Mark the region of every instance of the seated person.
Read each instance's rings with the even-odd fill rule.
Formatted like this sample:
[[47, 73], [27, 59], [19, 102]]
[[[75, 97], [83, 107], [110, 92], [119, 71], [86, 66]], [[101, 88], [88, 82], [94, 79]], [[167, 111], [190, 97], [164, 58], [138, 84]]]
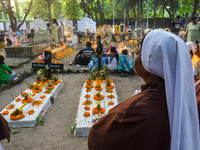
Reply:
[[[89, 66], [90, 70], [92, 70], [95, 65], [95, 69], [98, 69], [98, 58], [97, 57], [93, 57], [91, 63], [90, 61]], [[101, 70], [103, 70], [103, 68], [104, 64], [108, 64], [108, 62], [107, 57], [101, 57]], [[101, 48], [103, 49], [103, 44], [101, 44]], [[96, 52], [97, 54], [97, 49]]]
[[[89, 150], [157, 150], [192, 150], [196, 149], [200, 150], [200, 145], [199, 122], [193, 77], [191, 59], [184, 41], [172, 33], [159, 30], [153, 30], [145, 37], [138, 54], [134, 62], [135, 72], [144, 79], [145, 85], [141, 86], [141, 92], [120, 103], [111, 110], [107, 115], [103, 116], [94, 123], [90, 130], [88, 141]], [[185, 61], [181, 61], [183, 57]]]
[[128, 76], [128, 72], [132, 71], [130, 70], [133, 69], [133, 59], [128, 55], [128, 51], [129, 50], [125, 49], [123, 50], [121, 55], [119, 55], [119, 61], [117, 66], [117, 70], [120, 72], [123, 72], [119, 75], [122, 77], [126, 77]]
[[119, 58], [119, 56], [116, 50], [116, 47], [111, 47], [111, 53], [113, 54], [117, 54], [114, 56], [108, 57], [108, 65], [107, 65], [109, 70], [113, 71], [116, 70], [117, 70], [117, 66]]
[[5, 42], [2, 41], [2, 39], [0, 39], [0, 49], [5, 49], [6, 45]]
[[4, 58], [1, 54], [0, 56], [0, 85], [4, 84], [9, 80], [13, 79], [16, 75], [15, 73], [13, 74], [11, 73], [13, 73], [11, 69], [4, 63]]
[[6, 38], [7, 43], [7, 47], [12, 46], [13, 46], [12, 41], [8, 38]]
[[[111, 44], [108, 48], [108, 49], [104, 51], [104, 54], [110, 54], [111, 52], [111, 47], [115, 47], [115, 48], [117, 47], [113, 44]], [[117, 48], [116, 50], [119, 55], [119, 50]]]
[[[91, 55], [89, 54], [94, 54], [95, 52], [96, 51], [92, 48], [91, 47], [91, 42], [87, 42], [86, 44], [86, 48], [84, 48], [78, 52], [78, 53], [75, 58], [73, 62], [73, 64], [86, 65], [88, 65], [90, 61], [91, 57], [90, 56], [86, 56], [86, 54], [87, 54]], [[81, 54], [84, 54], [85, 54], [83, 57], [83, 55], [81, 57]]]

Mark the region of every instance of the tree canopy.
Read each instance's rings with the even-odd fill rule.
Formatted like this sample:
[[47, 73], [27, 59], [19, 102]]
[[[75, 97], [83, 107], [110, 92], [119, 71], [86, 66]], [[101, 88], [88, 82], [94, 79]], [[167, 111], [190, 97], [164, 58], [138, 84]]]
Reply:
[[[17, 20], [22, 21], [21, 24], [25, 20], [28, 15], [34, 19], [39, 18], [45, 20], [49, 20], [50, 24], [53, 17], [57, 19], [62, 18], [66, 18], [76, 21], [77, 19], [81, 19], [87, 15], [87, 16], [96, 21], [98, 25], [104, 24], [104, 19], [113, 19], [113, 4], [114, 6], [114, 18], [123, 20], [124, 16], [128, 21], [130, 17], [136, 19], [140, 27], [142, 27], [143, 18], [147, 18], [147, 16], [151, 18], [168, 18], [174, 18], [178, 15], [189, 20], [193, 15], [199, 16], [200, 10], [200, 5], [199, 0], [27, 0], [23, 3], [21, 3], [17, 0], [13, 0], [13, 5], [11, 5], [11, 0], [0, 0], [0, 8], [1, 12], [8, 14], [12, 28], [16, 30], [21, 26], [17, 24]], [[129, 22], [126, 23], [129, 24]]]

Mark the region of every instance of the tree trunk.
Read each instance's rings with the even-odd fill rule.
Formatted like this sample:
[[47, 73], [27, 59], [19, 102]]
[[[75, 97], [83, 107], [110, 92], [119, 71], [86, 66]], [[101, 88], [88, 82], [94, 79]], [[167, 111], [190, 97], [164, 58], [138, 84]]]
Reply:
[[139, 24], [140, 28], [144, 29], [143, 20], [143, 9], [142, 8], [143, 0], [140, 0], [139, 3], [139, 20], [140, 20]]
[[19, 9], [19, 4], [18, 0], [14, 0], [15, 8], [15, 12], [16, 16], [20, 21], [21, 17], [19, 13], [20, 12]]
[[196, 16], [198, 8], [199, 8], [199, 4], [198, 6], [199, 2], [199, 0], [194, 0], [193, 7], [193, 9], [192, 16]]
[[164, 18], [165, 10], [165, 6], [163, 5], [162, 18]]
[[100, 25], [103, 25], [104, 23], [104, 14], [102, 10], [101, 5], [99, 0], [97, 0], [97, 5], [100, 17]]
[[76, 20], [76, 6], [75, 8], [76, 3], [75, 0], [73, 0], [73, 7], [74, 15], [73, 22], [73, 26], [75, 26], [76, 22], [75, 24]]
[[127, 6], [126, 9], [127, 22], [127, 26], [129, 26], [129, 6]]
[[52, 3], [48, 3], [48, 17], [50, 25], [52, 24], [52, 20], [51, 7]]
[[[137, 8], [136, 8], [135, 7], [135, 2], [134, 4], [132, 0], [129, 1], [132, 8], [135, 19], [135, 21], [139, 22], [137, 12]], [[137, 7], [137, 4], [136, 6]]]

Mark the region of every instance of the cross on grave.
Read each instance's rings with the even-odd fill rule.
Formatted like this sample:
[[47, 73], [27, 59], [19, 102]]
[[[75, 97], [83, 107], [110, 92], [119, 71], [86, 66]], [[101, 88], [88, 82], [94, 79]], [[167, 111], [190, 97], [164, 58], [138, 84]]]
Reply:
[[51, 59], [52, 61], [52, 55], [50, 50], [45, 50], [44, 55], [44, 62], [37, 62], [37, 61], [32, 63], [32, 68], [35, 68], [40, 69], [48, 67], [47, 68], [47, 74], [45, 74], [45, 77], [51, 80], [51, 69], [60, 69], [60, 70], [64, 68], [64, 64], [60, 63], [62, 62], [58, 62], [52, 63]]
[[113, 56], [118, 54], [103, 54], [103, 49], [101, 45], [101, 37], [99, 34], [97, 37], [97, 45], [98, 45], [97, 49], [97, 53], [95, 54], [89, 54], [91, 55], [87, 54], [89, 55], [83, 54], [79, 55], [82, 57], [86, 57], [84, 56], [89, 57], [97, 57], [98, 59], [98, 74], [101, 69], [101, 58], [104, 57], [108, 57]]

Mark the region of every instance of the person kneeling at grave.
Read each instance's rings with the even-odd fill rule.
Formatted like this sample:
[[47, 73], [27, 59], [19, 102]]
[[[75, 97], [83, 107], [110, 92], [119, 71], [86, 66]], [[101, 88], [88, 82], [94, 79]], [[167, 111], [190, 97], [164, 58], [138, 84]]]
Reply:
[[159, 30], [153, 30], [145, 37], [139, 49], [139, 52], [136, 57], [134, 63], [135, 72], [144, 79], [145, 85], [141, 85], [141, 92], [120, 103], [108, 112], [108, 114], [97, 120], [93, 125], [90, 130], [88, 141], [89, 150], [112, 150], [110, 149], [119, 150], [200, 150], [200, 137], [198, 113], [192, 67], [190, 55], [187, 47], [183, 40], [172, 33]]
[[17, 74], [13, 72], [4, 62], [4, 58], [1, 54], [0, 56], [0, 85], [4, 84], [10, 80], [14, 79], [14, 78], [16, 75]]
[[120, 54], [119, 59], [117, 66], [117, 69], [120, 73], [121, 71], [120, 77], [128, 77], [128, 73], [132, 70], [130, 69], [133, 69], [133, 60], [128, 54], [128, 50], [126, 49], [125, 48], [122, 52], [122, 54]]
[[91, 57], [92, 56], [88, 56], [95, 53], [95, 51], [91, 46], [91, 42], [87, 42], [86, 44], [86, 48], [83, 48], [83, 49], [79, 51], [74, 60], [72, 63], [72, 64], [87, 65], [89, 64]]

